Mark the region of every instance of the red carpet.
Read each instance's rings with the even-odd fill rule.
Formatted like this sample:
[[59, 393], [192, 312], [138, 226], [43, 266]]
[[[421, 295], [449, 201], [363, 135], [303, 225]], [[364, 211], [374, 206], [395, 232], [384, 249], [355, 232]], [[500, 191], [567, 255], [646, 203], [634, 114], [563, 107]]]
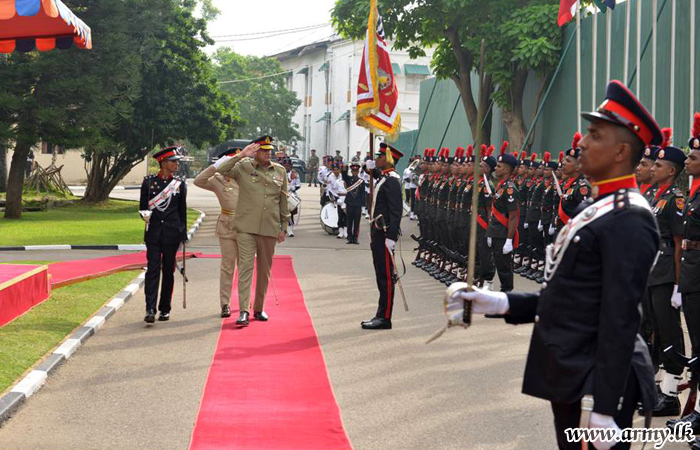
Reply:
[[[271, 318], [267, 323], [252, 321], [247, 328], [239, 329], [235, 327], [236, 313], [224, 321], [193, 433], [190, 450], [248, 449], [263, 450], [344, 450], [352, 448], [343, 427], [338, 406], [333, 394], [320, 345], [295, 274], [291, 257], [275, 256], [265, 307]], [[231, 305], [237, 305], [238, 298], [234, 284]], [[280, 303], [275, 306], [275, 295]]]
[[[91, 259], [68, 261], [49, 264], [49, 272], [51, 276], [51, 284], [53, 288], [56, 288], [112, 274], [120, 271], [140, 269], [147, 265], [146, 256], [146, 252], [130, 253], [122, 255]], [[188, 259], [200, 255], [197, 253], [188, 253], [187, 254]], [[182, 261], [182, 252], [178, 252], [177, 260]]]
[[0, 269], [0, 327], [10, 322], [30, 309], [48, 298], [50, 291], [48, 280], [48, 274], [46, 266], [28, 265], [9, 265], [1, 264]]

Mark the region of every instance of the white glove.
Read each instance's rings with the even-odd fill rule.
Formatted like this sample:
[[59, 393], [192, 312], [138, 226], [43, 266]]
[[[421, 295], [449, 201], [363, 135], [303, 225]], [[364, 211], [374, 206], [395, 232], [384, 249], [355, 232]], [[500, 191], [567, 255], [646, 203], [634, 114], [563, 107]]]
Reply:
[[524, 224], [524, 229], [528, 229], [529, 228], [529, 224], [530, 223], [526, 222]]
[[487, 245], [490, 249], [492, 246], [492, 239], [491, 237], [487, 237]]
[[512, 239], [506, 239], [506, 241], [502, 250], [503, 254], [508, 254], [513, 251], [513, 244]]
[[459, 308], [463, 308], [463, 304], [464, 300], [468, 300], [472, 301], [472, 312], [475, 314], [497, 314], [502, 315], [507, 313], [509, 309], [509, 301], [506, 293], [502, 292], [491, 291], [474, 287], [473, 291], [459, 290], [450, 297], [448, 305], [448, 312]]
[[396, 241], [386, 238], [385, 241], [385, 245], [388, 250], [393, 254], [396, 243]]
[[674, 290], [671, 299], [671, 303], [673, 307], [673, 308], [677, 309], [681, 307], [682, 305], [682, 295], [679, 291], [678, 293], [679, 288], [678, 285], [674, 285]]
[[220, 158], [214, 163], [214, 167], [217, 169], [218, 169], [227, 161], [231, 159], [232, 159], [232, 157], [227, 155]]
[[[614, 421], [613, 417], [592, 412], [591, 415], [589, 427], [591, 429], [610, 429], [615, 430], [615, 436], [620, 436], [622, 431]], [[599, 450], [608, 450], [618, 443], [616, 440], [604, 441], [600, 440], [600, 434], [598, 439], [592, 442], [591, 443]]]
[[366, 168], [369, 170], [373, 170], [376, 166], [376, 162], [373, 160], [367, 160], [365, 164]]
[[544, 228], [544, 227], [542, 223], [541, 221], [542, 220], [538, 221], [538, 227], [537, 227], [539, 232], [543, 232]]
[[549, 235], [552, 236], [555, 234], [556, 230], [555, 226], [551, 224], [550, 224], [548, 232]]

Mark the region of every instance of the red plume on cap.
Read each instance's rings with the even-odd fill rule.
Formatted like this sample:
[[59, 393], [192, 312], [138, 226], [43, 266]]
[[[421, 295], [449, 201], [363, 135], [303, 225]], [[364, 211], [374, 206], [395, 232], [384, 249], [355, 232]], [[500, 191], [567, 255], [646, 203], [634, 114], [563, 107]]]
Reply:
[[489, 156], [492, 156], [494, 151], [495, 151], [495, 147], [493, 145], [489, 145], [488, 149], [489, 153]]
[[424, 151], [424, 157], [426, 157], [430, 156], [430, 149], [426, 148]]
[[481, 150], [481, 156], [484, 157], [489, 156], [488, 153], [488, 149], [486, 145], [484, 144], [482, 144], [480, 148]]
[[473, 153], [473, 145], [469, 144], [466, 150], [466, 157], [468, 158], [472, 157]]
[[563, 162], [564, 158], [564, 153], [562, 150], [559, 154], [559, 158], [558, 162], [561, 163]]
[[582, 137], [581, 133], [577, 131], [574, 135], [573, 139], [572, 146], [571, 148], [575, 149], [578, 148], [579, 143], [582, 138]]
[[532, 155], [530, 157], [531, 162], [535, 162], [537, 157], [537, 154], [536, 153], [532, 153]]
[[545, 151], [543, 157], [544, 163], [547, 164], [550, 162], [551, 157], [551, 153]]
[[513, 151], [513, 156], [517, 159], [518, 159], [519, 153], [520, 152], [516, 151], [514, 153]]
[[500, 151], [501, 156], [502, 155], [505, 154], [509, 145], [509, 143], [508, 141], [504, 141], [502, 144]]
[[458, 158], [462, 158], [464, 154], [464, 149], [463, 147], [458, 147], [456, 150], [456, 154], [454, 155]]
[[451, 151], [449, 148], [445, 147], [445, 157], [450, 157]]
[[520, 160], [525, 160], [527, 156], [526, 152], [523, 150], [520, 154]]
[[668, 127], [662, 129], [663, 140], [660, 146], [663, 149], [671, 145], [672, 141], [672, 129]]
[[696, 112], [695, 111], [694, 117], [694, 121], [691, 134], [692, 134], [693, 138], [700, 138], [700, 113]]

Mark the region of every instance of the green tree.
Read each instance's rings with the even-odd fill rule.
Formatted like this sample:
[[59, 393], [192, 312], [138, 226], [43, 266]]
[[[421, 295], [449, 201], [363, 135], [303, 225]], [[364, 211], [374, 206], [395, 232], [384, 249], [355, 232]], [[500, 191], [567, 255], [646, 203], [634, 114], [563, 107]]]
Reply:
[[[239, 130], [242, 135], [253, 138], [263, 134], [270, 134], [283, 143], [291, 145], [301, 138], [297, 125], [293, 123], [292, 119], [301, 102], [294, 93], [286, 88], [286, 75], [270, 76], [284, 71], [280, 63], [274, 59], [240, 55], [228, 48], [221, 48], [213, 56], [216, 66], [216, 75], [220, 82], [220, 89], [235, 98], [239, 105], [241, 117], [246, 122]], [[247, 81], [227, 82], [258, 78]]]
[[[522, 98], [527, 78], [532, 71], [548, 73], [552, 52], [558, 56], [561, 38], [556, 23], [556, 0], [427, 0], [417, 3], [411, 0], [382, 0], [379, 6], [387, 36], [394, 41], [394, 48], [407, 50], [413, 59], [425, 55], [424, 48], [435, 48], [431, 65], [437, 78], [454, 80], [461, 95], [461, 100], [477, 146], [490, 141], [490, 106], [492, 101], [503, 107], [510, 138], [516, 148], [522, 147], [525, 132], [522, 117]], [[370, 0], [337, 0], [332, 13], [333, 24], [340, 34], [348, 38], [363, 39], [365, 34]], [[531, 17], [539, 14], [536, 22], [543, 30], [520, 19], [521, 15]], [[510, 31], [510, 26], [515, 26], [521, 31], [526, 31], [525, 37]], [[472, 73], [478, 75], [478, 83], [473, 83]], [[541, 38], [549, 39], [548, 45], [543, 45]]]

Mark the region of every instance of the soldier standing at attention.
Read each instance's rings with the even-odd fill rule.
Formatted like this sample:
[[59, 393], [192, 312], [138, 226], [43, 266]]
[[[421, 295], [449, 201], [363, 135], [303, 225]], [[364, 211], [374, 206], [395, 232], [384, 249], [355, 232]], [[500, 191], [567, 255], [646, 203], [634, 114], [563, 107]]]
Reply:
[[493, 258], [498, 274], [502, 292], [508, 292], [513, 290], [512, 251], [518, 247], [518, 194], [516, 185], [511, 179], [511, 175], [519, 162], [512, 154], [505, 153], [509, 142], [505, 141], [502, 146], [495, 172], [499, 182], [495, 189], [491, 211], [491, 217], [487, 233], [487, 238], [493, 254]]
[[362, 212], [364, 205], [364, 188], [365, 182], [359, 175], [361, 165], [359, 161], [353, 161], [350, 165], [350, 170], [351, 174], [344, 173], [343, 176], [346, 187], [346, 194], [345, 199], [347, 223], [347, 244], [359, 244], [359, 239], [360, 223]]
[[217, 169], [226, 161], [240, 152], [241, 148], [229, 148], [220, 154], [217, 162], [207, 168], [198, 175], [194, 181], [195, 186], [214, 192], [220, 204], [221, 212], [217, 221], [215, 233], [219, 239], [222, 258], [221, 257], [219, 292], [221, 311], [221, 317], [226, 318], [230, 317], [230, 296], [232, 288], [232, 283], [238, 257], [238, 252], [236, 238], [237, 233], [234, 227], [235, 212], [238, 199], [238, 184], [233, 180], [218, 173]]
[[257, 256], [257, 277], [254, 307], [254, 318], [259, 321], [267, 321], [269, 317], [264, 310], [264, 303], [276, 244], [285, 240], [289, 217], [288, 204], [288, 188], [287, 175], [284, 167], [271, 161], [272, 139], [269, 135], [252, 141], [241, 153], [220, 165], [218, 172], [235, 180], [239, 186], [239, 199], [245, 199], [237, 204], [235, 226], [239, 256], [239, 278], [238, 282], [239, 314], [236, 325], [246, 327], [249, 323], [249, 310], [254, 264]]
[[[639, 303], [659, 246], [659, 236], [654, 217], [646, 201], [639, 193], [633, 173], [647, 145], [660, 143], [660, 129], [653, 118], [626, 87], [617, 80], [608, 85], [606, 99], [595, 112], [583, 113], [583, 117], [592, 122], [585, 137], [580, 141], [582, 170], [593, 182], [594, 202], [571, 220], [556, 243], [548, 264], [546, 281], [538, 293], [492, 292], [475, 288], [475, 292], [457, 291], [449, 307], [460, 307], [464, 300], [471, 300], [474, 314], [503, 314], [508, 324], [534, 323], [523, 383], [523, 393], [550, 401], [559, 450], [580, 450], [581, 442], [569, 442], [564, 431], [570, 428], [603, 428], [618, 437], [625, 428], [630, 427], [639, 399], [648, 410], [655, 397], [653, 372], [647, 348], [638, 333], [640, 322]], [[597, 450], [628, 449], [632, 443], [597, 440], [591, 443]]]
[[168, 321], [170, 317], [176, 259], [176, 254], [180, 244], [187, 239], [187, 213], [186, 198], [187, 192], [185, 180], [173, 176], [179, 169], [179, 161], [182, 157], [177, 147], [169, 147], [158, 152], [153, 156], [160, 165], [158, 174], [145, 177], [140, 190], [140, 211], [150, 210], [152, 214], [146, 221], [145, 241], [147, 250], [147, 270], [145, 278], [146, 315], [144, 321], [150, 324], [155, 322], [156, 307], [161, 271], [162, 277], [160, 300], [157, 306], [160, 313], [158, 321]]
[[317, 185], [318, 179], [319, 159], [316, 154], [316, 150], [312, 148], [311, 153], [308, 159], [307, 163], [306, 172], [308, 175], [308, 187], [311, 187], [312, 183], [315, 188]]
[[652, 181], [651, 170], [655, 163], [657, 157], [658, 147], [646, 147], [644, 153], [643, 157], [636, 169], [635, 175], [640, 188], [640, 192], [651, 201], [655, 192], [655, 186]]
[[572, 144], [572, 148], [566, 152], [562, 171], [567, 180], [565, 185], [562, 190], [563, 196], [560, 201], [558, 209], [558, 226], [557, 230], [566, 225], [580, 204], [591, 195], [591, 187], [589, 182], [580, 171], [579, 153], [580, 149], [578, 145], [582, 135], [576, 131]]
[[[680, 317], [681, 295], [679, 291], [679, 283], [681, 268], [682, 241], [684, 232], [683, 215], [685, 200], [683, 195], [676, 185], [676, 181], [683, 169], [686, 157], [682, 150], [671, 145], [671, 128], [662, 129], [664, 139], [651, 172], [652, 182], [659, 186], [650, 204], [655, 215], [661, 236], [660, 252], [657, 261], [652, 270], [648, 280], [651, 319], [655, 321], [654, 332], [658, 331], [658, 342], [660, 351], [672, 345], [677, 352], [684, 353], [684, 341]], [[661, 383], [661, 392], [658, 403], [652, 412], [654, 416], [671, 416], [680, 414], [680, 403], [678, 397], [678, 387], [684, 367], [661, 351], [660, 358], [664, 370]]]

